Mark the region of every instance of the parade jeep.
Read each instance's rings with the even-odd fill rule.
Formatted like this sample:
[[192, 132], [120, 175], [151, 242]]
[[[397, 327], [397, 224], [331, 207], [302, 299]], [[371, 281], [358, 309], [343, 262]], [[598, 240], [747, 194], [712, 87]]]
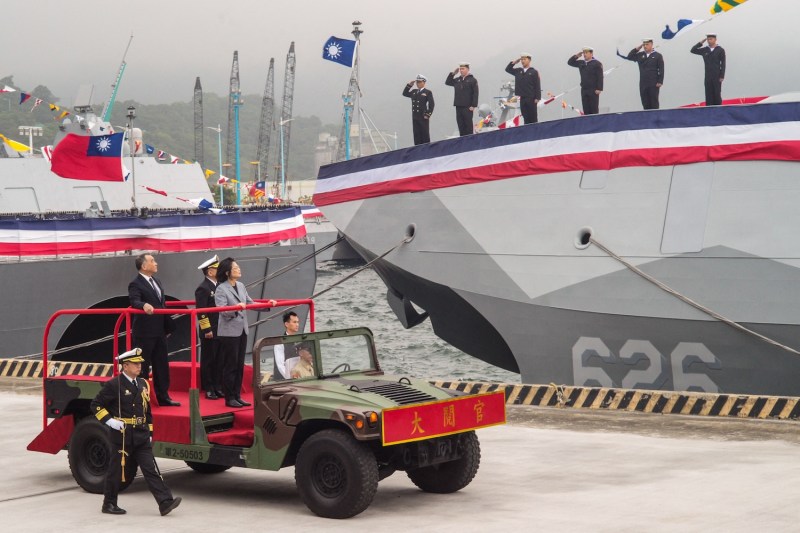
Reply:
[[[162, 407], [152, 403], [154, 456], [182, 460], [198, 474], [219, 474], [234, 466], [270, 470], [294, 466], [298, 495], [311, 511], [323, 517], [348, 518], [365, 510], [373, 500], [379, 481], [398, 471], [405, 471], [410, 480], [424, 492], [451, 493], [466, 487], [476, 475], [480, 460], [480, 445], [474, 429], [505, 423], [505, 399], [503, 391], [474, 395], [438, 388], [423, 380], [386, 374], [381, 370], [371, 332], [366, 327], [259, 339], [254, 343], [252, 364], [246, 363], [241, 397], [253, 405], [245, 408], [226, 407], [224, 400], [208, 400], [199, 389], [199, 366], [193, 353], [192, 362], [170, 362], [170, 396], [181, 403], [181, 407]], [[108, 377], [58, 375], [44, 377], [44, 429], [27, 448], [52, 454], [67, 448], [70, 469], [78, 484], [89, 492], [101, 493], [108, 460], [118, 451], [111, 448], [109, 429], [90, 414], [89, 404]], [[304, 365], [313, 368], [309, 376], [275, 381], [273, 376], [275, 347], [281, 347], [287, 363], [287, 373], [298, 366], [300, 345], [312, 353]], [[134, 479], [137, 466], [128, 461], [123, 489]]]

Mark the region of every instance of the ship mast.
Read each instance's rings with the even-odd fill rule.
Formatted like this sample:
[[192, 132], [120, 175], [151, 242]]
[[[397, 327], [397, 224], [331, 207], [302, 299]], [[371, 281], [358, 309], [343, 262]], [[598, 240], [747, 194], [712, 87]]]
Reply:
[[[361, 96], [359, 82], [359, 59], [360, 35], [365, 32], [360, 29], [361, 21], [353, 21], [354, 28], [351, 33], [353, 34], [357, 43], [355, 50], [355, 59], [347, 91], [342, 97], [344, 110], [343, 111], [343, 119], [337, 146], [336, 157], [336, 161], [347, 160], [351, 159], [351, 148], [350, 144], [351, 134], [351, 126], [356, 111], [360, 110], [359, 101], [359, 97]], [[359, 127], [359, 147], [358, 154], [362, 155], [361, 146], [361, 112], [358, 113]]]
[[106, 122], [110, 122], [111, 115], [116, 98], [119, 86], [126, 67], [125, 59], [131, 43], [134, 36], [131, 34], [129, 41], [125, 50], [117, 76], [112, 86], [112, 93], [104, 107], [101, 119]]

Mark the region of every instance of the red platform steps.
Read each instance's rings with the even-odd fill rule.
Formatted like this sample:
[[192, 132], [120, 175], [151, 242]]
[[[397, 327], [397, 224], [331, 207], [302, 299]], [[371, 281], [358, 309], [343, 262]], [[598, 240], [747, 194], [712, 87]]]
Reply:
[[[172, 399], [181, 403], [179, 407], [165, 407], [159, 406], [154, 396], [152, 400], [152, 408], [154, 432], [153, 439], [158, 441], [190, 444], [189, 393], [191, 382], [191, 362], [170, 362], [170, 395]], [[208, 400], [201, 391], [199, 403], [201, 417], [207, 417], [229, 413], [233, 415], [233, 427], [225, 431], [208, 434], [208, 441], [215, 444], [250, 447], [254, 442], [254, 415], [253, 406], [235, 409], [226, 406], [224, 399]], [[252, 384], [252, 367], [245, 365], [241, 397], [249, 402], [253, 403]], [[200, 370], [198, 365], [196, 369], [196, 384], [200, 385]]]

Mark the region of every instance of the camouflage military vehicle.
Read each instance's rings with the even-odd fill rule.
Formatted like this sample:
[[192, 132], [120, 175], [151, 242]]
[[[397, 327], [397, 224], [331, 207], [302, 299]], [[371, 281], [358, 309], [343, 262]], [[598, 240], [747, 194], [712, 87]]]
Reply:
[[[199, 364], [170, 362], [172, 398], [182, 402], [182, 407], [163, 408], [153, 403], [153, 450], [156, 457], [182, 460], [199, 474], [220, 474], [233, 466], [269, 470], [294, 466], [297, 491], [310, 510], [323, 517], [348, 518], [365, 510], [373, 500], [379, 481], [399, 470], [404, 471], [415, 485], [426, 492], [451, 493], [468, 486], [479, 468], [480, 446], [474, 429], [505, 423], [504, 392], [473, 395], [438, 388], [423, 380], [384, 374], [379, 365], [372, 334], [366, 327], [260, 339], [254, 344], [252, 364], [246, 364], [242, 396], [253, 406], [239, 409], [225, 407], [224, 402], [209, 400], [199, 391]], [[89, 403], [107, 378], [83, 376], [54, 376], [44, 378], [45, 428], [29, 446], [31, 450], [55, 453], [66, 447], [72, 473], [79, 485], [89, 492], [101, 493], [111, 449], [107, 426], [101, 425], [89, 411]], [[293, 366], [295, 378], [277, 381], [272, 380], [275, 348], [285, 354], [288, 372]], [[131, 483], [137, 466], [128, 462], [125, 486]]]

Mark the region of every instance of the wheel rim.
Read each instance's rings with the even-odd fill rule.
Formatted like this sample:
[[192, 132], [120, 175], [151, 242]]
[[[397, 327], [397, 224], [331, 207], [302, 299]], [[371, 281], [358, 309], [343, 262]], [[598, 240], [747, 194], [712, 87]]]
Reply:
[[109, 458], [108, 450], [104, 442], [100, 439], [93, 439], [88, 442], [85, 448], [85, 465], [91, 474], [99, 476], [105, 475]]
[[332, 498], [341, 494], [344, 490], [347, 481], [344, 466], [338, 458], [332, 455], [324, 455], [315, 462], [312, 475], [312, 479], [315, 489], [324, 496]]

